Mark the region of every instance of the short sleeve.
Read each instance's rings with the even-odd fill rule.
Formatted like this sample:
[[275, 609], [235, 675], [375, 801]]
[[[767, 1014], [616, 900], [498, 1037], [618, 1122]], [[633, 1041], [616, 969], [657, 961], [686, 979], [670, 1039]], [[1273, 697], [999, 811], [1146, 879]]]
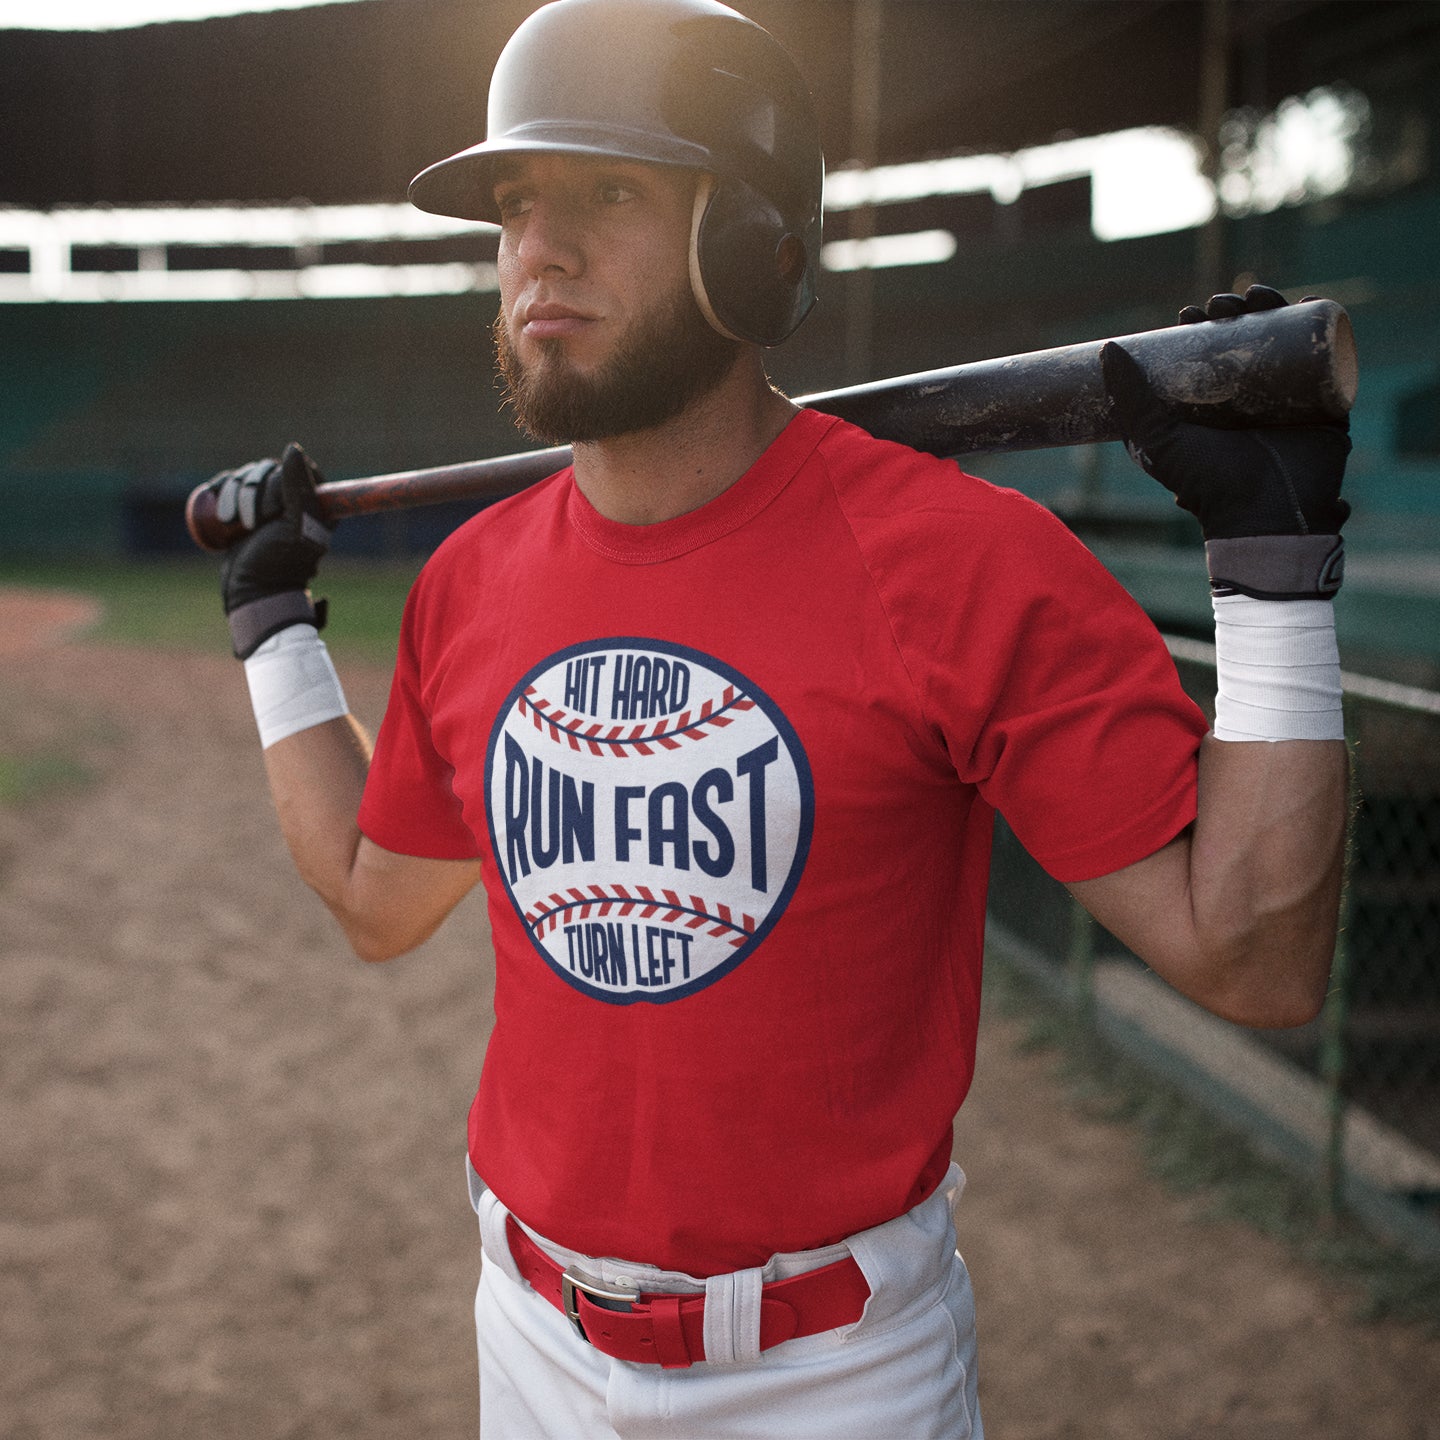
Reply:
[[1145, 858], [1179, 834], [1196, 817], [1197, 753], [1207, 722], [1180, 685], [1173, 661], [1153, 622], [1102, 565], [1057, 520], [1037, 508], [1025, 514], [1010, 565], [980, 581], [995, 590], [995, 628], [1006, 638], [988, 708], [960, 767], [1043, 867], [1063, 883], [1095, 878]]

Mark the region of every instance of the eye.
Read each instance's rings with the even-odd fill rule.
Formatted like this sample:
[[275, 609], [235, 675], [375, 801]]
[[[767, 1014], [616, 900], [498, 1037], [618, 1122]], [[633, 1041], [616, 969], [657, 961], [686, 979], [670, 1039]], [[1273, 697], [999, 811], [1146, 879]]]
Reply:
[[531, 194], [516, 187], [497, 187], [495, 194], [495, 203], [502, 222], [516, 218], [527, 212], [533, 202]]
[[624, 203], [634, 198], [636, 193], [634, 187], [614, 178], [599, 181], [596, 188], [597, 199], [604, 205], [614, 205]]

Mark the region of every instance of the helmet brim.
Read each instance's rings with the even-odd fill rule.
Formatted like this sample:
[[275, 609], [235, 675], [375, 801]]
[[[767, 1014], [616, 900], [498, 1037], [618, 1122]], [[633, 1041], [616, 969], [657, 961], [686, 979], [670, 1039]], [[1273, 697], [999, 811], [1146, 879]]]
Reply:
[[501, 220], [492, 194], [492, 174], [496, 160], [508, 155], [552, 153], [602, 157], [692, 169], [711, 169], [715, 162], [705, 147], [673, 137], [656, 135], [618, 127], [533, 124], [500, 140], [480, 142], [424, 169], [409, 183], [409, 202], [428, 213], [494, 224]]

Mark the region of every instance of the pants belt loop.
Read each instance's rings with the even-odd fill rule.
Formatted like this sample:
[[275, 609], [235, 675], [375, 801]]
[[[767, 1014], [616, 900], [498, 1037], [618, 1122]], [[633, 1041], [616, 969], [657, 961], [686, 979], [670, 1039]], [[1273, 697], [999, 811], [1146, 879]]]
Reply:
[[704, 1323], [704, 1341], [706, 1360], [713, 1363], [743, 1363], [757, 1360], [760, 1354], [760, 1325], [763, 1270], [756, 1268], [707, 1278]]
[[519, 1285], [525, 1283], [513, 1257], [506, 1232], [507, 1210], [489, 1189], [483, 1189], [473, 1201], [478, 1216], [482, 1250], [486, 1263], [494, 1264]]

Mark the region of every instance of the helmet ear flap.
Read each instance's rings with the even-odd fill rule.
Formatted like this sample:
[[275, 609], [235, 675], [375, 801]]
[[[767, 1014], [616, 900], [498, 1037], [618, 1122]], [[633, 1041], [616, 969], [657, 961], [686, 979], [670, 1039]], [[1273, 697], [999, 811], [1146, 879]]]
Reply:
[[778, 345], [796, 329], [815, 303], [815, 266], [819, 234], [796, 234], [773, 203], [744, 181], [704, 174], [698, 187], [692, 221], [689, 264], [692, 289], [699, 307], [710, 325], [728, 338], [769, 346]]

